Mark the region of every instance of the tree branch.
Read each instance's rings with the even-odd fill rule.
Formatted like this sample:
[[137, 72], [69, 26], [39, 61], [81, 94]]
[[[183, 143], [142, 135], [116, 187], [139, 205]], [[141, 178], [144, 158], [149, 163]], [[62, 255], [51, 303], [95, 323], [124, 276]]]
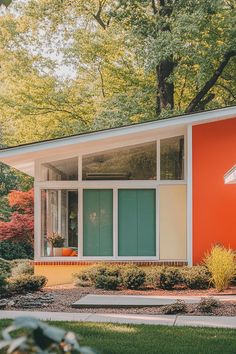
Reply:
[[206, 83], [204, 86], [198, 93], [190, 103], [186, 110], [186, 113], [189, 113], [195, 111], [195, 110], [200, 103], [200, 102], [203, 98], [215, 84], [218, 79], [231, 58], [231, 57], [236, 56], [236, 51], [231, 51], [227, 52], [224, 56], [222, 61], [211, 77]]

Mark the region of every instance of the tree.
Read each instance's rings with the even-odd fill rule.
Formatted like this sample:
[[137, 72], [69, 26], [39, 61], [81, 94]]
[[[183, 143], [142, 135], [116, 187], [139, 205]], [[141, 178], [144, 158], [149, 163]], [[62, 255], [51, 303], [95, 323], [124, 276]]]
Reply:
[[0, 19], [0, 26], [3, 30], [0, 39], [1, 66], [0, 77], [1, 84], [0, 99], [1, 106], [0, 121], [4, 143], [9, 145], [57, 137], [80, 132], [154, 119], [160, 119], [176, 114], [220, 107], [234, 103], [236, 95], [235, 34], [235, 3], [230, 0], [121, 0], [117, 2], [109, 0], [76, 0], [72, 1], [42, 0], [30, 0], [26, 2], [13, 2], [6, 14]]
[[26, 192], [18, 191], [14, 191], [10, 192], [8, 198], [10, 207], [12, 208], [12, 213], [9, 221], [0, 221], [0, 241], [11, 240], [17, 242], [21, 241], [26, 242], [33, 244], [34, 226], [34, 204], [33, 189], [29, 190], [31, 191]]

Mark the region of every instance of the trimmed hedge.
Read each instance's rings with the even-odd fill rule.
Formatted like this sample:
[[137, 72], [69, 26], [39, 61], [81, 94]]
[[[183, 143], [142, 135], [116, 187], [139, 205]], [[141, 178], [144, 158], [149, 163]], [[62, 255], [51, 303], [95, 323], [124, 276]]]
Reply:
[[46, 277], [42, 276], [32, 275], [21, 275], [16, 277], [12, 277], [8, 279], [8, 291], [14, 293], [19, 293], [32, 292], [40, 290], [46, 285], [47, 281]]
[[122, 271], [122, 284], [128, 289], [140, 289], [144, 285], [146, 278], [146, 273], [140, 268], [136, 266], [126, 266]]
[[210, 282], [210, 273], [206, 267], [204, 266], [195, 266], [193, 267], [188, 267], [181, 269], [182, 280], [183, 282], [188, 288], [193, 289], [205, 289], [209, 288]]
[[165, 290], [171, 290], [177, 285], [182, 284], [182, 278], [180, 268], [172, 267], [164, 267], [160, 274], [160, 287]]
[[14, 277], [22, 275], [33, 275], [34, 273], [34, 268], [32, 264], [31, 266], [31, 261], [27, 261], [27, 260], [23, 262], [19, 262], [16, 266], [12, 268], [12, 276]]

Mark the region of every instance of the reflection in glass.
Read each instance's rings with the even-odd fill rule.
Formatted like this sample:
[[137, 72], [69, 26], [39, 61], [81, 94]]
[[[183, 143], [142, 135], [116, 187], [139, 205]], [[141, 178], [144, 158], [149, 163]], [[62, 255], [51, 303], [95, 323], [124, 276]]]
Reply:
[[177, 137], [173, 137], [160, 140], [160, 170], [161, 180], [184, 180], [184, 136], [179, 136]]
[[77, 256], [78, 238], [78, 190], [42, 190], [41, 195], [41, 221], [42, 243], [42, 252], [43, 256], [53, 256], [53, 251], [51, 246], [46, 239], [49, 234], [53, 233], [57, 233], [64, 237], [65, 241], [64, 246], [61, 250], [61, 256]]
[[75, 158], [71, 158], [63, 160], [56, 161], [44, 163], [41, 166], [42, 176], [42, 180], [45, 181], [55, 181], [60, 180], [64, 181], [71, 180], [78, 180], [78, 159], [77, 157]]
[[156, 180], [156, 142], [148, 143], [129, 147], [121, 148], [89, 155], [83, 157], [83, 180]]

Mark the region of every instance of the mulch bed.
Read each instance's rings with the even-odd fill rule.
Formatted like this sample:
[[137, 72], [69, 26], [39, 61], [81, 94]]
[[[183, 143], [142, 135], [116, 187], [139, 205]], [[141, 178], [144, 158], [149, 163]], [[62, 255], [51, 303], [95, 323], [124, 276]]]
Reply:
[[[185, 296], [197, 296], [231, 295], [235, 293], [235, 302], [233, 301], [221, 302], [219, 307], [214, 308], [211, 313], [207, 313], [207, 315], [224, 316], [236, 316], [236, 287], [231, 288], [224, 292], [219, 294], [215, 289], [199, 290], [176, 289], [171, 291], [147, 289], [143, 290], [125, 290], [107, 291], [100, 289], [76, 287], [72, 285], [65, 285], [61, 286], [47, 287], [42, 291], [30, 295], [36, 299], [46, 294], [52, 297], [54, 301], [45, 303], [44, 306], [35, 308], [27, 308], [27, 310], [37, 311], [60, 312], [70, 312], [77, 313], [75, 312], [104, 313], [120, 313], [156, 315], [162, 314], [162, 308], [157, 306], [153, 307], [123, 308], [84, 308], [76, 309], [71, 307], [71, 305], [82, 297], [88, 294], [109, 295], [140, 295], [161, 296], [159, 295], [168, 296]], [[19, 294], [9, 299], [9, 305], [6, 306], [5, 310], [22, 310], [21, 306], [17, 306], [17, 302], [19, 298]], [[187, 304], [187, 310], [186, 315], [205, 315], [197, 310], [197, 305], [193, 304]]]

